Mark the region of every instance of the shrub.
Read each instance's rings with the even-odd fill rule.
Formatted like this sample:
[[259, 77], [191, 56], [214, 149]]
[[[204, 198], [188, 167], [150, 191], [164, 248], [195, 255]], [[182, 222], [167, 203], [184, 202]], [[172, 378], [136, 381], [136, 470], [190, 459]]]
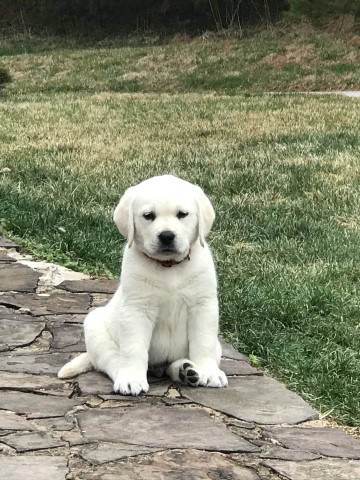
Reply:
[[252, 24], [261, 23], [278, 17], [287, 6], [287, 0], [2, 0], [0, 7], [0, 17], [1, 21], [19, 28], [24, 25], [33, 31], [44, 31], [50, 33], [63, 33], [70, 32], [93, 33], [94, 28], [109, 32], [118, 32], [152, 28], [164, 30], [188, 30], [203, 31], [207, 29], [228, 28], [234, 25]]
[[11, 81], [11, 77], [7, 70], [4, 68], [0, 66], [0, 92], [4, 87], [5, 89], [6, 84], [10, 83]]
[[350, 14], [356, 17], [360, 17], [360, 2], [352, 0], [288, 0], [290, 11], [290, 15], [296, 18], [304, 16], [312, 20], [318, 20], [330, 16]]

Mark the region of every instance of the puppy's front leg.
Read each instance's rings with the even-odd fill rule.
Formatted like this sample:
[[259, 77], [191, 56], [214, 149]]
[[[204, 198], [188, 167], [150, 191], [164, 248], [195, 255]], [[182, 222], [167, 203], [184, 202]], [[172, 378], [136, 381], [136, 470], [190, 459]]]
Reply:
[[198, 304], [192, 307], [188, 326], [189, 346], [189, 358], [194, 363], [194, 367], [199, 375], [199, 385], [211, 387], [222, 387], [227, 386], [228, 382], [226, 375], [219, 367], [221, 355], [221, 348], [218, 339], [218, 304], [217, 299], [206, 299], [199, 300]]
[[126, 312], [121, 312], [121, 321], [119, 335], [119, 358], [117, 374], [114, 380], [114, 391], [124, 395], [138, 395], [142, 392], [147, 392], [149, 388], [147, 380], [148, 358], [148, 353], [153, 329], [153, 325], [149, 318], [141, 311], [127, 309]]

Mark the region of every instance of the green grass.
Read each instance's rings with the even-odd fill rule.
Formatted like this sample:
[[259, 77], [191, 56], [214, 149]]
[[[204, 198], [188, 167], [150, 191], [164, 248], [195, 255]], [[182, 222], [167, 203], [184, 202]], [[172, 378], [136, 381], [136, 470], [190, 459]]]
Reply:
[[[201, 185], [213, 201], [218, 216], [209, 239], [217, 265], [219, 279], [222, 334], [236, 346], [285, 382], [322, 412], [330, 410], [335, 418], [349, 425], [360, 426], [360, 335], [359, 322], [360, 300], [360, 223], [359, 100], [336, 96], [244, 95], [232, 90], [230, 95], [223, 94], [238, 77], [224, 69], [218, 74], [229, 79], [225, 90], [219, 82], [216, 94], [206, 87], [216, 81], [215, 68], [207, 74], [202, 58], [197, 58], [197, 67], [205, 83], [188, 90], [168, 73], [179, 71], [189, 79], [185, 52], [194, 46], [176, 44], [158, 48], [168, 49], [162, 64], [154, 64], [152, 86], [148, 88], [145, 81], [127, 74], [135, 61], [147, 60], [146, 73], [154, 47], [133, 47], [102, 49], [54, 49], [29, 53], [7, 50], [2, 63], [9, 68], [14, 80], [0, 100], [0, 231], [19, 240], [31, 251], [46, 258], [95, 274], [118, 275], [123, 242], [111, 220], [113, 207], [126, 187], [154, 174], [172, 173]], [[133, 82], [125, 88], [137, 93], [122, 93], [123, 82]], [[249, 72], [248, 87], [258, 89], [255, 76], [255, 88]], [[294, 74], [291, 66], [281, 73], [285, 76]]]

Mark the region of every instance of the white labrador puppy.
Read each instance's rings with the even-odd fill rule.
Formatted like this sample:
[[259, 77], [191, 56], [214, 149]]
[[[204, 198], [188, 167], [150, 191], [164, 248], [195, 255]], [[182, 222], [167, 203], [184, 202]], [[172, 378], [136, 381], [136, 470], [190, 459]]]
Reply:
[[123, 394], [137, 395], [148, 390], [147, 369], [162, 367], [173, 381], [193, 386], [223, 387], [227, 385], [226, 375], [219, 368], [221, 348], [218, 338], [218, 308], [216, 275], [211, 253], [204, 239], [209, 232], [215, 217], [211, 203], [201, 188], [171, 175], [165, 175], [151, 178], [127, 190], [121, 199], [114, 213], [114, 220], [121, 234], [128, 238], [123, 258], [120, 286], [108, 304], [89, 313], [84, 322], [85, 338], [87, 351], [66, 364], [57, 375], [61, 378], [69, 378], [93, 368], [106, 373], [114, 383], [114, 391]]

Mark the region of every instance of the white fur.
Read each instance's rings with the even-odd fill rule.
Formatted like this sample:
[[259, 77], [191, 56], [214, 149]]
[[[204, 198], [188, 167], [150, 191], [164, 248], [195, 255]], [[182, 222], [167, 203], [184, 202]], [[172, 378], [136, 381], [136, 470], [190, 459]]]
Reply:
[[[128, 240], [123, 259], [120, 286], [108, 304], [89, 313], [84, 322], [87, 353], [66, 364], [59, 372], [59, 378], [67, 378], [92, 368], [105, 372], [114, 381], [114, 392], [136, 395], [148, 391], [147, 372], [148, 368], [166, 364], [166, 371], [173, 381], [179, 381], [179, 373], [184, 363], [189, 363], [199, 376], [199, 386], [222, 387], [227, 385], [227, 378], [219, 368], [221, 349], [218, 339], [218, 308], [216, 275], [211, 253], [204, 239], [211, 229], [215, 214], [209, 200], [200, 188], [176, 177], [167, 175], [149, 179], [127, 190], [121, 199], [114, 213], [114, 219], [120, 231]], [[169, 230], [175, 234], [172, 253], [162, 251], [159, 233]], [[156, 261], [169, 259], [181, 262], [171, 267], [165, 267]], [[142, 215], [153, 211], [157, 217], [153, 220], [148, 220]], [[178, 211], [188, 213], [184, 218], [177, 218]], [[190, 251], [190, 261], [186, 259]]]

